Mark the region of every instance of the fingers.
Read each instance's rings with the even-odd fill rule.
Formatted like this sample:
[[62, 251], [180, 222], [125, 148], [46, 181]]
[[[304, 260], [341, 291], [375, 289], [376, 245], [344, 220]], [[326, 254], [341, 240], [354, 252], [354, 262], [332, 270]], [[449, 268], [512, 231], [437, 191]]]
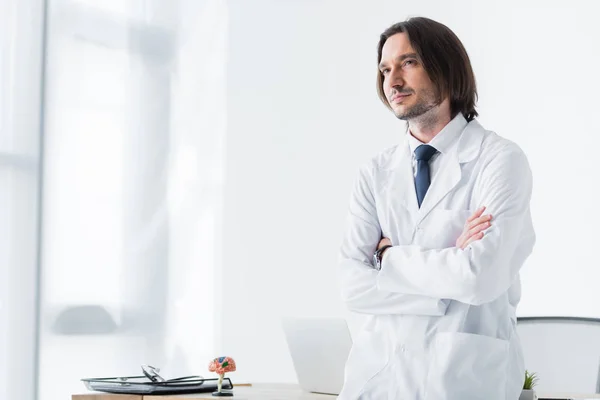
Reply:
[[[467, 237], [469, 237], [482, 231], [487, 228], [491, 226], [491, 215], [490, 218], [483, 219], [481, 222], [477, 223], [478, 224], [473, 223], [474, 226], [469, 229], [468, 230]], [[480, 217], [477, 221], [481, 220], [481, 218]]]
[[468, 224], [475, 219], [480, 217], [482, 215], [486, 208], [487, 207], [483, 206], [476, 210], [474, 214], [470, 216], [467, 220], [467, 224]]
[[466, 242], [465, 241], [461, 247], [463, 250], [471, 243], [477, 240], [479, 240], [483, 238], [484, 234], [483, 232], [479, 232], [479, 233], [469, 237]]
[[461, 243], [459, 247], [463, 249], [467, 247], [471, 242], [482, 239], [484, 235], [483, 231], [491, 226], [491, 216], [489, 215], [487, 216], [481, 217], [471, 222], [472, 227], [464, 232], [460, 241]]
[[491, 226], [492, 215], [482, 215], [486, 208], [487, 207], [483, 206], [474, 212], [474, 214], [470, 216], [465, 224], [465, 228], [462, 234], [457, 241], [457, 247], [464, 249], [472, 242], [482, 239], [484, 235], [483, 231]]
[[476, 218], [470, 222], [469, 221], [466, 225], [465, 230], [470, 230], [481, 224], [489, 223], [491, 221], [492, 217], [490, 214], [482, 216]]

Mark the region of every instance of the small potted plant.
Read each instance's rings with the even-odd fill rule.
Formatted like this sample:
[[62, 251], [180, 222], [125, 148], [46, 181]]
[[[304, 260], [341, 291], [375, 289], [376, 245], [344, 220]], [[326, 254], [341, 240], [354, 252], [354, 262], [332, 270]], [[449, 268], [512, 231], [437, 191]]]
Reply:
[[525, 373], [525, 379], [522, 392], [518, 400], [537, 400], [537, 396], [533, 388], [538, 384], [538, 378], [535, 373], [531, 373], [526, 370]]

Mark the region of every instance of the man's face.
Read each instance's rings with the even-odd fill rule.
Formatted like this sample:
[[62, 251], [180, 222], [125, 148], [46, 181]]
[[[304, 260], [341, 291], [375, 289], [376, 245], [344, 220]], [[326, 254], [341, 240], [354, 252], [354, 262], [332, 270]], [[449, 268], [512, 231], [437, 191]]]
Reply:
[[406, 33], [398, 33], [388, 38], [383, 47], [381, 61], [379, 67], [384, 79], [383, 84], [383, 90], [392, 109], [398, 118], [404, 120], [411, 120], [424, 114], [438, 105], [438, 97], [436, 89], [422, 65], [416, 53], [413, 49]]

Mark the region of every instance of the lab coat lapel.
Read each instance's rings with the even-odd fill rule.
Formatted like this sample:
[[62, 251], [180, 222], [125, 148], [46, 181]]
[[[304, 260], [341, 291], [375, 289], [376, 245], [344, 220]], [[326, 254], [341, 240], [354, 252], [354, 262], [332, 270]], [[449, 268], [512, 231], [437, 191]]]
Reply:
[[416, 219], [416, 224], [420, 223], [439, 203], [448, 193], [452, 191], [461, 180], [462, 176], [462, 171], [461, 164], [471, 161], [478, 156], [485, 131], [477, 121], [473, 120], [468, 124], [459, 137], [456, 144], [449, 149], [441, 164], [439, 169], [426, 194]]
[[396, 163], [394, 170], [395, 177], [393, 179], [394, 183], [393, 185], [397, 190], [393, 197], [394, 198], [399, 200], [405, 208], [409, 211], [410, 215], [415, 216], [419, 211], [414, 180], [411, 151], [407, 139], [404, 143], [399, 145]]

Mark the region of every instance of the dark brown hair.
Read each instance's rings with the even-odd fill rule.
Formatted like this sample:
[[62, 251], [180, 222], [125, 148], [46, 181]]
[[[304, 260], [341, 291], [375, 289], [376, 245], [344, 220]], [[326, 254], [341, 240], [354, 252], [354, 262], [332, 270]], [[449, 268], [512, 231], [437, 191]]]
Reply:
[[[433, 20], [422, 17], [414, 17], [402, 22], [394, 24], [382, 33], [378, 45], [378, 65], [381, 60], [383, 47], [388, 38], [398, 33], [406, 33], [413, 48], [418, 55], [422, 64], [430, 79], [436, 87], [441, 99], [448, 96], [450, 103], [452, 118], [461, 112], [469, 122], [479, 115], [475, 109], [477, 98], [476, 82], [468, 55], [463, 45], [456, 35], [446, 26]], [[377, 89], [379, 97], [387, 107], [391, 109], [386, 95], [383, 90], [383, 75], [378, 68], [377, 83]]]

